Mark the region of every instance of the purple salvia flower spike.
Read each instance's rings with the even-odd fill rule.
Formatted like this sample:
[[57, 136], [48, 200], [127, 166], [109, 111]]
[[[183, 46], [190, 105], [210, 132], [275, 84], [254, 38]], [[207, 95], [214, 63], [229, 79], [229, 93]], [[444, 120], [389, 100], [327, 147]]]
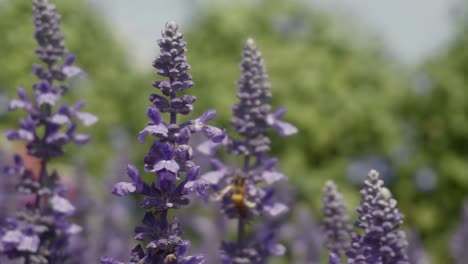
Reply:
[[363, 234], [351, 233], [352, 242], [351, 244], [352, 248], [347, 253], [350, 263], [374, 263], [397, 264], [409, 264], [406, 249], [408, 244], [404, 232], [398, 229], [403, 222], [403, 216], [396, 207], [397, 203], [388, 189], [384, 187], [384, 183], [381, 179], [377, 171], [371, 169], [364, 183], [364, 187], [361, 191], [361, 202], [357, 210], [359, 217], [355, 224], [356, 227], [363, 230]]
[[[195, 129], [202, 130], [212, 142], [200, 144], [199, 151], [205, 154], [214, 155], [218, 147], [225, 146], [229, 153], [240, 156], [243, 160], [243, 164], [236, 167], [226, 166], [216, 159], [213, 165], [213, 170], [202, 175], [197, 185], [198, 187], [204, 184], [208, 185], [219, 191], [212, 196], [212, 200], [221, 201], [221, 210], [229, 219], [237, 219], [238, 223], [237, 241], [222, 241], [221, 263], [265, 263], [269, 257], [283, 254], [283, 247], [275, 242], [275, 232], [266, 233], [261, 236], [256, 236], [254, 231], [247, 234], [245, 228], [247, 223], [260, 215], [271, 218], [278, 218], [288, 212], [288, 206], [276, 200], [275, 191], [270, 185], [286, 178], [283, 174], [276, 171], [273, 167], [277, 164], [277, 159], [266, 157], [270, 147], [270, 140], [267, 134], [270, 129], [276, 130], [276, 121], [286, 112], [281, 109], [274, 114], [271, 106], [268, 102], [271, 98], [270, 86], [263, 59], [253, 40], [248, 38], [244, 47], [241, 64], [241, 77], [237, 84], [239, 89], [237, 95], [240, 101], [233, 106], [233, 118], [231, 122], [238, 136], [220, 140], [217, 135], [224, 137], [225, 132], [213, 129], [205, 125], [204, 121], [215, 113], [206, 112], [196, 123]], [[283, 133], [283, 135], [289, 135], [294, 133]], [[274, 122], [268, 121], [274, 117]]]
[[[188, 205], [190, 201], [188, 195], [191, 190], [203, 194], [205, 185], [200, 184], [199, 173], [199, 167], [193, 161], [193, 151], [189, 143], [192, 133], [203, 133], [213, 141], [221, 141], [225, 138], [223, 131], [206, 123], [215, 117], [216, 111], [208, 110], [202, 117], [182, 123], [177, 123], [178, 115], [188, 115], [192, 110], [195, 97], [188, 95], [178, 96], [178, 93], [193, 86], [192, 78], [188, 71], [190, 67], [187, 63], [185, 43], [176, 23], [171, 21], [167, 23], [158, 42], [160, 49], [160, 55], [154, 60], [153, 65], [163, 80], [153, 82], [153, 86], [161, 91], [162, 95], [151, 94], [148, 99], [153, 105], [147, 109], [148, 125], [139, 133], [139, 141], [143, 143], [148, 136], [153, 136], [153, 142], [144, 159], [144, 171], [155, 175], [150, 185], [144, 183], [134, 166], [128, 166], [128, 175], [133, 182], [120, 182], [114, 185], [113, 193], [119, 196], [123, 196], [132, 193], [143, 195], [143, 199], [139, 205], [146, 212], [142, 220], [142, 225], [135, 227], [135, 239], [142, 242], [131, 251], [130, 263], [160, 263], [183, 264], [200, 264], [205, 262], [202, 256], [184, 256], [190, 244], [187, 240], [181, 238], [182, 230], [177, 218], [168, 219], [169, 210], [176, 209]], [[102, 258], [100, 263], [120, 263], [109, 258]]]
[[90, 125], [96, 122], [97, 118], [88, 113], [82, 113], [64, 104], [57, 107], [56, 105], [69, 88], [67, 81], [69, 76], [61, 72], [67, 67], [78, 68], [72, 65], [75, 59], [68, 56], [64, 46], [64, 39], [60, 29], [60, 15], [56, 12], [55, 7], [46, 0], [32, 0], [33, 7], [35, 30], [34, 35], [39, 46], [36, 50], [36, 55], [42, 64], [34, 64], [32, 72], [40, 79], [33, 86], [33, 95], [31, 99], [23, 88], [18, 88], [18, 99], [13, 99], [9, 105], [9, 110], [24, 109], [27, 113], [26, 117], [18, 121], [20, 129], [11, 129], [4, 132], [8, 140], [26, 140], [27, 154], [40, 160], [40, 170], [39, 175], [34, 175], [32, 171], [25, 168], [20, 158], [15, 157], [15, 166], [5, 169], [6, 174], [15, 174], [21, 177], [20, 182], [17, 186], [18, 193], [26, 193], [34, 198], [17, 212], [18, 216], [10, 221], [15, 223], [3, 226], [0, 231], [0, 254], [28, 263], [65, 263], [68, 258], [66, 247], [70, 236], [79, 232], [81, 228], [69, 222], [68, 217], [75, 213], [75, 208], [65, 196], [66, 190], [60, 185], [57, 172], [49, 172], [48, 165], [50, 160], [63, 154], [66, 143], [85, 144], [91, 139], [88, 135], [75, 133], [78, 119], [85, 125]]
[[343, 201], [342, 195], [338, 192], [336, 184], [332, 181], [327, 181], [324, 186], [322, 200], [323, 226], [323, 230], [325, 238], [324, 245], [331, 254], [339, 257], [349, 249], [350, 245], [350, 235], [352, 228], [351, 224], [349, 222], [349, 217], [346, 211], [346, 207]]

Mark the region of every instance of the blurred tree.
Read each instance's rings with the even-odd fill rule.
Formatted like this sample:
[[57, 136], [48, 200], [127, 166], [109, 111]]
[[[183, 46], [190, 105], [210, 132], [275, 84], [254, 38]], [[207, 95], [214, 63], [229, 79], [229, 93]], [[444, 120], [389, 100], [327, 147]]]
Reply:
[[435, 180], [435, 185], [432, 191], [422, 195], [411, 191], [405, 192], [405, 199], [413, 202], [409, 216], [421, 230], [422, 235], [426, 239], [430, 252], [435, 255], [434, 263], [447, 263], [448, 255], [447, 246], [448, 232], [453, 229], [462, 205], [462, 200], [468, 196], [468, 49], [468, 17], [467, 6], [464, 2], [465, 7], [459, 8], [458, 32], [455, 37], [444, 50], [424, 63], [415, 75], [413, 83], [407, 91], [402, 103], [401, 112], [402, 119], [406, 119], [413, 132], [415, 157], [403, 170], [414, 175], [400, 182], [399, 188], [408, 189], [413, 183], [417, 187], [425, 187]]
[[[62, 26], [64, 30], [66, 47], [71, 52], [77, 54], [77, 65], [83, 68], [86, 73], [86, 78], [78, 78], [71, 92], [70, 101], [78, 97], [83, 98], [87, 101], [86, 110], [96, 114], [100, 119], [98, 125], [88, 130], [94, 137], [89, 148], [80, 149], [76, 152], [85, 157], [94, 173], [102, 172], [106, 158], [111, 158], [111, 131], [118, 126], [130, 130], [130, 134], [135, 135], [145, 122], [143, 113], [146, 103], [147, 92], [141, 93], [137, 90], [148, 86], [141, 77], [130, 68], [123, 47], [112, 34], [109, 26], [105, 24], [99, 14], [92, 11], [85, 1], [55, 1], [59, 12], [62, 16]], [[30, 1], [22, 0], [10, 0], [1, 2], [0, 17], [0, 30], [2, 37], [0, 44], [0, 56], [2, 63], [0, 74], [0, 96], [8, 97], [15, 96], [16, 87], [23, 86], [29, 91], [34, 79], [31, 70], [32, 64], [37, 62], [34, 53], [36, 46], [33, 36], [32, 9]], [[0, 125], [2, 130], [10, 126], [16, 116], [23, 113], [4, 113], [0, 112], [2, 120]]]

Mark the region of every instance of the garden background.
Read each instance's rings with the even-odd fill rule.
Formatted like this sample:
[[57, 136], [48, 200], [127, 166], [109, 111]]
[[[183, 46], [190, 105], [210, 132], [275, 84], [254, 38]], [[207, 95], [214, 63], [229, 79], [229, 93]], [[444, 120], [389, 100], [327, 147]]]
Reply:
[[[343, 8], [333, 11], [336, 6], [318, 1], [183, 1], [167, 4], [162, 1], [148, 2], [96, 0], [81, 1], [54, 1], [63, 17], [62, 22], [68, 49], [77, 54], [77, 64], [87, 72], [86, 78], [77, 80], [71, 97], [87, 98], [87, 110], [99, 116], [100, 122], [88, 131], [95, 137], [89, 147], [73, 151], [74, 157], [57, 161], [55, 166], [65, 167], [68, 160], [84, 171], [98, 183], [108, 174], [119, 174], [127, 165], [120, 160], [141, 161], [146, 148], [137, 143], [136, 135], [145, 126], [147, 99], [154, 76], [150, 62], [157, 56], [156, 39], [166, 20], [179, 19], [188, 44], [188, 56], [196, 88], [190, 91], [199, 98], [194, 110], [198, 115], [203, 109], [212, 108], [218, 110], [217, 126], [228, 127], [236, 89], [235, 82], [239, 76], [239, 61], [243, 43], [247, 37], [253, 37], [264, 56], [272, 85], [273, 105], [287, 107], [286, 119], [297, 126], [301, 132], [291, 138], [278, 140], [273, 136], [273, 153], [280, 158], [282, 169], [290, 178], [290, 183], [296, 194], [297, 204], [310, 209], [319, 222], [321, 189], [326, 179], [334, 179], [343, 191], [348, 208], [355, 208], [359, 198], [358, 188], [371, 167], [379, 170], [398, 201], [400, 210], [406, 215], [405, 227], [419, 234], [434, 263], [448, 263], [450, 235], [459, 219], [463, 199], [468, 197], [468, 19], [465, 5], [449, 0], [450, 31], [436, 27], [428, 21], [426, 31], [407, 42], [416, 41], [412, 46], [399, 53], [385, 33], [369, 26], [370, 22]], [[31, 65], [35, 60], [32, 18], [30, 0], [2, 0], [0, 4], [0, 114], [2, 130], [13, 126], [17, 113], [6, 113], [7, 98], [13, 97], [17, 86], [33, 84]], [[2, 137], [0, 141], [2, 156], [7, 158], [13, 150], [21, 152], [21, 146], [6, 142]], [[139, 31], [130, 22], [145, 6], [154, 8], [154, 13], [147, 10]], [[401, 3], [401, 10], [412, 9], [416, 17], [420, 8], [422, 17], [431, 4], [410, 5]], [[111, 189], [103, 186], [89, 192], [101, 200], [109, 199]], [[77, 186], [82, 173], [68, 165], [68, 180]], [[416, 42], [441, 36], [445, 40], [432, 48], [430, 44], [418, 46]], [[411, 23], [424, 23], [429, 16], [406, 21], [411, 28]], [[382, 5], [381, 13], [389, 6]]]

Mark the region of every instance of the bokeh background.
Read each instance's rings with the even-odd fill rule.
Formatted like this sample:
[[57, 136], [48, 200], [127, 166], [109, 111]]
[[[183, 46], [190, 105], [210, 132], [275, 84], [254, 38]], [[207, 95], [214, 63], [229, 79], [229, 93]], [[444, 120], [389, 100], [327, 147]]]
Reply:
[[[406, 216], [405, 228], [418, 233], [432, 263], [450, 263], [449, 239], [459, 219], [463, 200], [468, 193], [468, 5], [460, 0], [433, 0], [423, 1], [321, 0], [287, 1], [281, 0], [237, 1], [89, 0], [57, 1], [57, 7], [63, 18], [62, 22], [68, 49], [77, 54], [77, 64], [87, 72], [86, 78], [76, 80], [71, 98], [87, 98], [87, 110], [99, 116], [99, 123], [88, 130], [95, 138], [87, 148], [69, 147], [68, 158], [57, 161], [55, 166], [62, 169], [72, 184], [92, 186], [88, 197], [97, 197], [105, 208], [110, 202], [110, 177], [118, 178], [128, 161], [140, 164], [146, 148], [137, 143], [136, 136], [146, 122], [147, 96], [153, 91], [151, 84], [156, 78], [150, 63], [157, 55], [156, 40], [166, 21], [176, 20], [185, 34], [188, 45], [188, 57], [196, 86], [191, 91], [198, 99], [195, 108], [195, 115], [210, 107], [218, 110], [217, 126], [228, 127], [235, 96], [241, 50], [246, 37], [253, 37], [262, 51], [272, 83], [273, 105], [287, 107], [286, 119], [298, 126], [300, 133], [290, 138], [273, 137], [273, 153], [279, 157], [282, 170], [290, 177], [290, 187], [295, 193], [297, 209], [310, 211], [311, 217], [297, 212], [292, 222], [304, 229], [316, 229], [320, 219], [320, 196], [323, 183], [328, 179], [335, 180], [343, 193], [350, 212], [353, 216], [359, 197], [358, 189], [370, 168], [378, 169], [398, 200], [400, 209]], [[20, 113], [6, 113], [6, 103], [18, 86], [30, 87], [34, 80], [30, 70], [34, 60], [34, 44], [30, 0], [0, 0], [0, 129], [12, 127]], [[22, 147], [7, 142], [2, 138], [0, 144], [3, 161], [14, 151], [23, 152]], [[127, 203], [121, 217], [132, 223], [132, 203]], [[124, 222], [120, 231], [131, 237], [132, 228]], [[84, 183], [81, 179], [86, 174], [92, 183]], [[202, 244], [206, 237], [200, 236], [194, 242]], [[200, 218], [199, 225], [207, 224]]]

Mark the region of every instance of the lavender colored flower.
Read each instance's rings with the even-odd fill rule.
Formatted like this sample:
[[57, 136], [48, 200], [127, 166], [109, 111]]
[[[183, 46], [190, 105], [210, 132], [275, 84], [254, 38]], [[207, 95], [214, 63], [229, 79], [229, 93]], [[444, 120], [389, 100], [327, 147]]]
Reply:
[[329, 262], [327, 263], [332, 264], [341, 264], [341, 260], [340, 260], [339, 256], [333, 253], [329, 253]]
[[91, 138], [87, 135], [76, 133], [77, 120], [81, 120], [85, 125], [91, 125], [98, 119], [89, 113], [79, 111], [85, 104], [81, 101], [71, 106], [65, 104], [55, 107], [60, 99], [69, 89], [67, 79], [81, 73], [80, 69], [73, 65], [76, 57], [65, 50], [63, 36], [60, 32], [60, 17], [57, 13], [54, 5], [50, 4], [45, 0], [33, 0], [35, 32], [34, 36], [39, 46], [35, 52], [42, 64], [33, 66], [33, 72], [40, 80], [33, 85], [33, 97], [29, 96], [25, 89], [18, 88], [18, 99], [11, 100], [9, 104], [9, 110], [21, 109], [26, 111], [26, 116], [19, 121], [19, 128], [7, 130], [4, 135], [10, 140], [18, 140], [25, 141], [29, 155], [38, 158], [40, 162], [40, 174], [36, 175], [25, 167], [23, 161], [20, 156], [15, 156], [13, 166], [6, 167], [4, 171], [7, 176], [17, 175], [21, 177], [17, 189], [28, 197], [25, 208], [19, 212], [15, 218], [10, 218], [2, 227], [0, 233], [0, 252], [12, 259], [21, 259], [26, 263], [64, 263], [67, 258], [66, 249], [68, 238], [82, 230], [76, 225], [71, 223], [68, 219], [74, 212], [76, 208], [65, 198], [66, 190], [59, 182], [58, 172], [48, 170], [48, 164], [50, 160], [63, 154], [63, 147], [67, 143], [85, 144]]
[[78, 193], [76, 194], [77, 200], [74, 201], [76, 205], [76, 212], [73, 218], [83, 227], [83, 231], [78, 235], [71, 238], [69, 248], [71, 258], [67, 263], [71, 264], [92, 263], [97, 263], [103, 254], [115, 257], [117, 259], [128, 259], [131, 247], [131, 231], [127, 229], [131, 224], [131, 219], [129, 216], [133, 214], [125, 200], [113, 199], [109, 196], [103, 197], [99, 195], [102, 189], [110, 189], [115, 181], [123, 179], [125, 172], [125, 165], [128, 161], [128, 142], [125, 137], [120, 137], [113, 141], [115, 148], [116, 157], [110, 161], [104, 180], [104, 186], [95, 182], [86, 174], [86, 170], [81, 162], [77, 163], [75, 175]]
[[338, 192], [337, 187], [333, 181], [327, 181], [324, 186], [322, 200], [322, 210], [324, 217], [323, 222], [323, 226], [325, 238], [324, 245], [331, 253], [338, 257], [349, 249], [350, 245], [350, 235], [352, 227], [349, 223], [349, 217], [346, 211], [346, 206], [344, 205], [342, 195]]
[[383, 186], [384, 182], [381, 180], [377, 171], [371, 169], [364, 183], [365, 185], [361, 192], [361, 202], [357, 210], [359, 217], [355, 224], [355, 226], [363, 231], [363, 235], [356, 233], [352, 233], [352, 248], [348, 253], [348, 263], [356, 263], [363, 264], [370, 263], [393, 264], [400, 264], [409, 263], [406, 251], [407, 243], [404, 232], [398, 229], [403, 222], [403, 216], [399, 211], [397, 207], [397, 202], [392, 196], [389, 190]]
[[[243, 162], [242, 166], [229, 166], [214, 158], [213, 165], [214, 170], [202, 175], [196, 186], [210, 184], [213, 189], [218, 191], [214, 196], [214, 200], [221, 200], [221, 210], [229, 219], [237, 219], [238, 223], [237, 241], [223, 241], [222, 246], [222, 263], [264, 263], [271, 256], [283, 253], [274, 241], [275, 234], [271, 233], [260, 235], [255, 232], [246, 233], [246, 224], [257, 216], [277, 217], [288, 211], [288, 207], [284, 204], [275, 200], [275, 191], [270, 185], [285, 179], [284, 175], [274, 169], [278, 161], [276, 158], [268, 158], [267, 153], [270, 149], [270, 140], [267, 134], [268, 130], [273, 129], [283, 136], [292, 135], [298, 131], [294, 126], [279, 119], [286, 113], [284, 109], [273, 111], [271, 106], [268, 102], [271, 97], [270, 86], [262, 57], [253, 40], [249, 38], [244, 47], [241, 65], [241, 77], [237, 84], [239, 90], [237, 94], [239, 102], [233, 106], [234, 118], [230, 121], [238, 135], [237, 139], [232, 137], [223, 141], [218, 147], [222, 145], [227, 147], [228, 152], [242, 158]], [[204, 144], [200, 147], [204, 153], [210, 154], [215, 153], [209, 147], [214, 144]]]
[[295, 206], [292, 210], [294, 212], [291, 220], [280, 229], [279, 234], [281, 240], [286, 242], [284, 243], [290, 247], [288, 247], [289, 263], [296, 264], [317, 264], [321, 263], [320, 259], [323, 248], [322, 246], [324, 237], [323, 232], [309, 208], [304, 205]]
[[450, 251], [453, 258], [456, 264], [461, 264], [466, 263], [468, 257], [468, 253], [466, 249], [466, 246], [468, 242], [468, 200], [466, 200], [463, 207], [460, 222], [453, 234], [450, 243]]
[[417, 233], [413, 230], [411, 230], [408, 234], [407, 238], [408, 242], [407, 254], [408, 256], [409, 263], [414, 264], [430, 264], [430, 259]]
[[[141, 224], [135, 228], [135, 239], [142, 242], [131, 251], [130, 263], [137, 263], [195, 264], [204, 262], [203, 257], [199, 256], [184, 256], [189, 246], [189, 241], [181, 239], [182, 230], [178, 218], [169, 218], [169, 209], [176, 209], [188, 205], [190, 201], [188, 194], [192, 191], [201, 190], [194, 184], [198, 179], [200, 167], [193, 162], [193, 151], [189, 144], [192, 134], [201, 132], [214, 143], [220, 143], [224, 138], [226, 133], [222, 130], [206, 123], [217, 115], [214, 110], [208, 110], [201, 117], [182, 123], [177, 122], [178, 115], [188, 115], [193, 109], [193, 104], [197, 98], [190, 95], [177, 95], [194, 85], [192, 78], [188, 71], [190, 67], [185, 56], [186, 44], [175, 22], [167, 23], [158, 42], [160, 53], [153, 63], [159, 75], [166, 79], [154, 82], [153, 86], [161, 91], [162, 95], [152, 94], [149, 99], [153, 105], [148, 108], [147, 115], [149, 120], [148, 125], [139, 133], [139, 139], [142, 143], [150, 135], [156, 138], [144, 159], [144, 171], [154, 174], [155, 178], [150, 184], [143, 181], [137, 168], [133, 165], [128, 165], [127, 174], [132, 182], [120, 182], [114, 185], [112, 193], [118, 196], [123, 196], [133, 193], [142, 195], [143, 199], [138, 205], [146, 211]], [[101, 263], [117, 263], [104, 257]], [[168, 120], [163, 120], [163, 114], [167, 114]]]

